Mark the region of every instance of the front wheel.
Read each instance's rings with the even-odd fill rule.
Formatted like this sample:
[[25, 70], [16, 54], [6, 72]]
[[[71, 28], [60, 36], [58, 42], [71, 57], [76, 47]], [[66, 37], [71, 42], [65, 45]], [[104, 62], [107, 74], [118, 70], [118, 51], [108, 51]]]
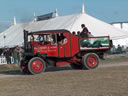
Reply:
[[42, 58], [38, 57], [35, 57], [31, 59], [28, 64], [28, 68], [30, 72], [30, 73], [34, 75], [34, 74], [38, 74], [45, 71], [46, 67], [46, 63], [45, 62]]
[[87, 70], [92, 69], [96, 69], [94, 68], [98, 67], [99, 63], [99, 58], [97, 54], [93, 53], [87, 53], [89, 54], [85, 54], [82, 58], [82, 64], [84, 69], [89, 69]]

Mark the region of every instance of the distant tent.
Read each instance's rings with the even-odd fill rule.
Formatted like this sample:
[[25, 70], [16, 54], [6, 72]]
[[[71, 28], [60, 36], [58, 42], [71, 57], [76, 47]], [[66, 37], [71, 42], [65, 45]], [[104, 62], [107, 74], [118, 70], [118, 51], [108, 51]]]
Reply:
[[0, 34], [0, 48], [9, 47], [13, 47], [17, 45], [18, 45], [22, 46], [23, 44], [23, 29], [25, 25], [25, 24], [26, 23], [22, 24], [13, 25], [9, 28]]
[[[120, 29], [127, 31], [127, 35], [128, 33], [128, 22], [116, 22], [111, 24], [113, 25], [113, 26]], [[117, 47], [119, 45], [123, 46], [128, 47], [128, 38], [120, 38], [122, 39], [114, 40], [113, 39], [113, 44]]]

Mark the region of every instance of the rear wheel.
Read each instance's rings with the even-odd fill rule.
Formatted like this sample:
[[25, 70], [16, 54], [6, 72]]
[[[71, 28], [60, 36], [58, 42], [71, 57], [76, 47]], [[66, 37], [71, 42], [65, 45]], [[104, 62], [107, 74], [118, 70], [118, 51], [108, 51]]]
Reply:
[[89, 54], [85, 54], [82, 58], [82, 64], [84, 69], [96, 69], [94, 68], [98, 67], [99, 63], [99, 58], [97, 54], [93, 53], [87, 53]]
[[34, 74], [38, 74], [45, 71], [46, 67], [45, 61], [41, 58], [39, 57], [35, 57], [31, 59], [28, 64], [28, 68], [30, 72], [30, 73], [34, 75]]

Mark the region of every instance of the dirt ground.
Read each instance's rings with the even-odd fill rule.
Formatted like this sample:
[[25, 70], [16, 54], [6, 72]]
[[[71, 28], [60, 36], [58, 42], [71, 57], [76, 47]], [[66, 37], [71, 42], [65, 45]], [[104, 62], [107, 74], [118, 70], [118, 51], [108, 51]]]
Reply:
[[41, 74], [37, 75], [22, 75], [22, 74], [18, 72], [2, 73], [0, 75], [0, 96], [128, 96], [128, 57], [126, 56], [111, 56], [107, 57], [106, 55], [106, 59], [108, 60], [101, 61], [99, 68], [98, 68], [94, 70], [73, 70], [68, 66], [57, 68], [50, 68], [45, 72]]

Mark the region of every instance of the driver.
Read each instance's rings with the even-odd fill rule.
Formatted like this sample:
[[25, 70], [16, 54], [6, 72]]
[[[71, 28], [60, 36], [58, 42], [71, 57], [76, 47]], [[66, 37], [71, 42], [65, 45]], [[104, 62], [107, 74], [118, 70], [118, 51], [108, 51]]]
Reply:
[[80, 34], [81, 37], [84, 38], [88, 37], [88, 34], [89, 32], [86, 26], [84, 25], [86, 24], [82, 24], [81, 26], [83, 30], [82, 31]]
[[33, 42], [34, 42], [34, 38], [35, 39], [33, 35], [34, 34], [31, 34], [30, 41]]

